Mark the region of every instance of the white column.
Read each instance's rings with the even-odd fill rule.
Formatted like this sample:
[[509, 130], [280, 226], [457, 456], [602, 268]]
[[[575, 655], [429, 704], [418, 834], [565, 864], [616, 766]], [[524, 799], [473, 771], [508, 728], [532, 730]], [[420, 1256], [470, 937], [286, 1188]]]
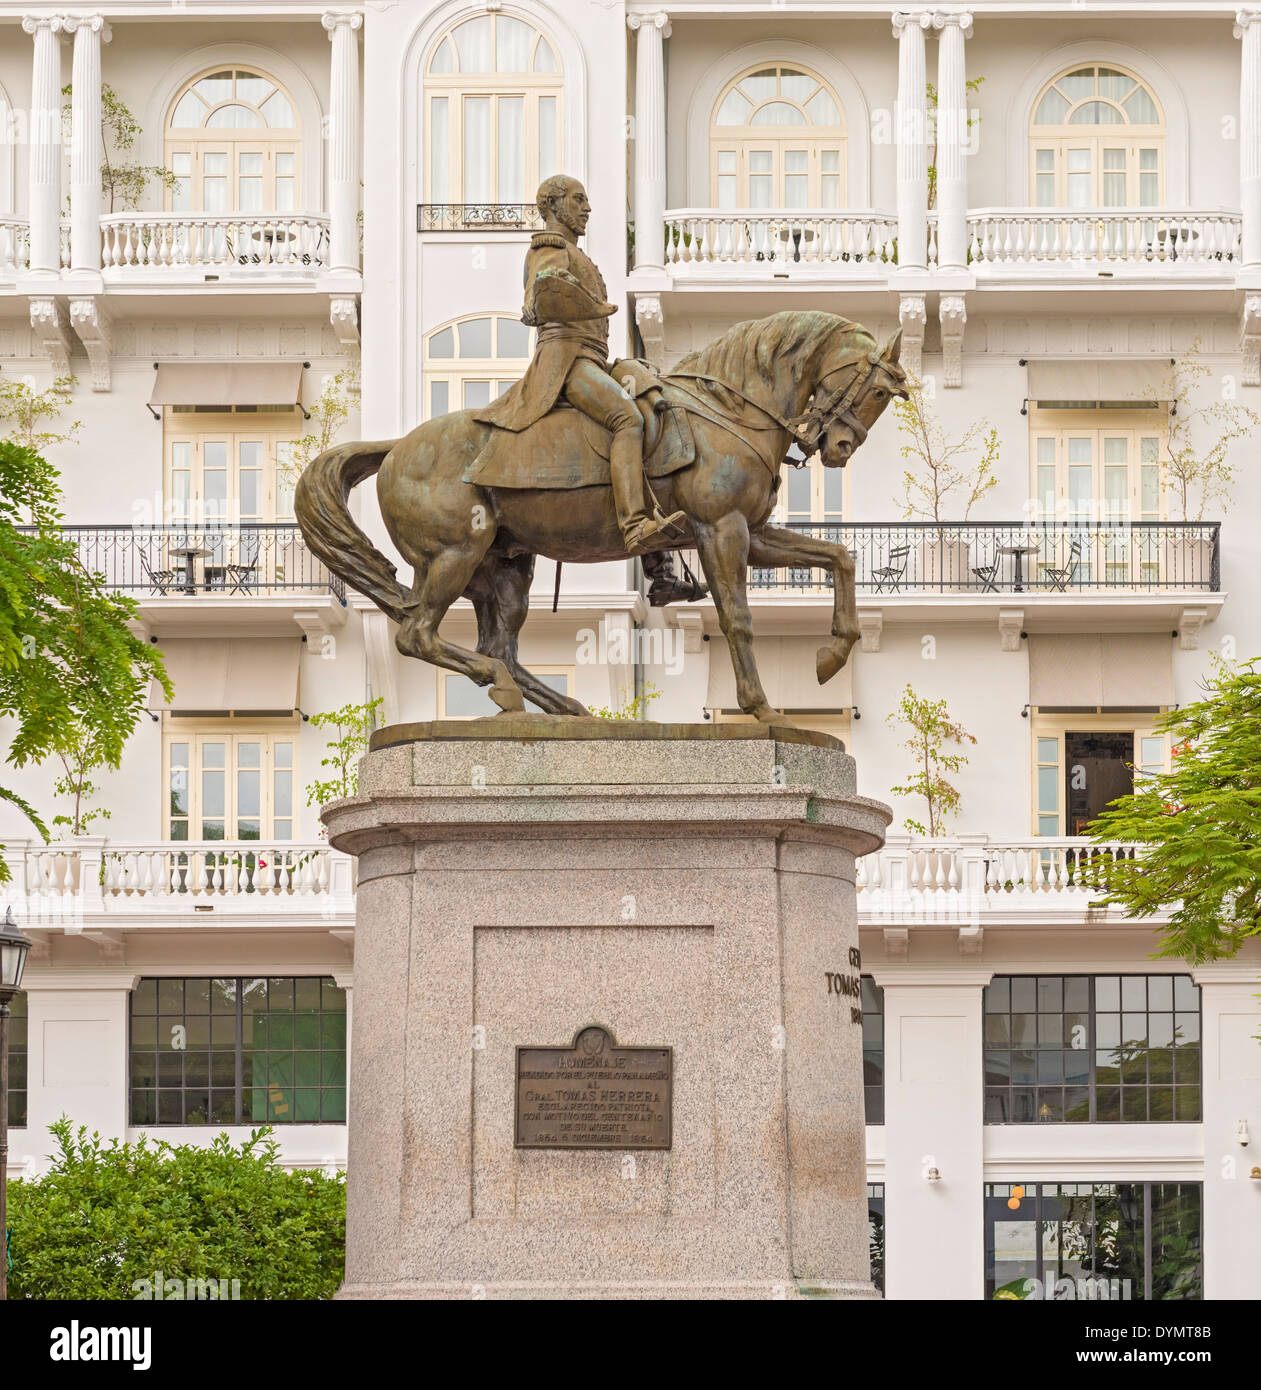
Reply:
[[1261, 269], [1261, 10], [1247, 9], [1237, 12], [1234, 35], [1242, 40], [1240, 92], [1240, 175], [1243, 261], [1245, 269]]
[[927, 254], [927, 204], [926, 71], [924, 31], [932, 21], [928, 11], [894, 13], [892, 17], [894, 35], [899, 41], [899, 76], [895, 129], [897, 169], [898, 269], [925, 269]]
[[61, 110], [61, 65], [58, 35], [65, 27], [65, 18], [55, 15], [27, 15], [22, 22], [23, 31], [33, 36], [32, 91], [28, 130], [29, 152], [29, 262], [32, 273], [54, 276], [60, 273], [59, 205], [60, 195]]
[[939, 267], [963, 270], [966, 264], [967, 172], [967, 105], [965, 41], [971, 35], [972, 15], [964, 11], [939, 11], [934, 15], [933, 26], [939, 29], [937, 131], [936, 147], [938, 234], [937, 262]]
[[361, 104], [357, 31], [362, 25], [362, 14], [329, 11], [322, 16], [323, 27], [328, 31], [332, 48], [331, 56], [328, 170], [330, 225], [330, 269], [333, 274], [358, 275], [360, 271], [358, 220], [359, 202], [359, 134], [361, 123]]
[[629, 27], [637, 33], [634, 129], [634, 183], [635, 267], [664, 268], [664, 227], [666, 194], [664, 40], [671, 33], [667, 13], [659, 12], [651, 15], [631, 14], [627, 20]]
[[73, 271], [97, 272], [101, 267], [101, 112], [102, 99], [101, 44], [109, 41], [111, 33], [102, 16], [72, 16], [65, 21], [66, 30], [74, 33], [72, 81], [71, 176], [71, 267]]

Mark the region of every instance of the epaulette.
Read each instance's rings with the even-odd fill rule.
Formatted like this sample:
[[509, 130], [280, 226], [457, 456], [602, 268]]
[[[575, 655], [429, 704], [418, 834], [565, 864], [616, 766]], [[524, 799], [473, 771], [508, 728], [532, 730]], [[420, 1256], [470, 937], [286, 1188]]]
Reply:
[[570, 244], [562, 234], [547, 231], [537, 231], [532, 235], [530, 244], [532, 249], [550, 248], [563, 249]]

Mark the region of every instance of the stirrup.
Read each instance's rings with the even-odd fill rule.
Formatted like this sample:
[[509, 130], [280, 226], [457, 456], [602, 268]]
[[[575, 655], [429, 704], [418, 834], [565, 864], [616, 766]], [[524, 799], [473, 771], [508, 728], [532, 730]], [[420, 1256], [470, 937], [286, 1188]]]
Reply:
[[683, 530], [682, 523], [686, 522], [687, 516], [686, 511], [678, 510], [667, 516], [660, 508], [654, 500], [652, 520], [660, 531], [681, 535]]
[[676, 530], [679, 522], [686, 519], [686, 513], [679, 511], [667, 517], [658, 512], [656, 516], [637, 519], [623, 530], [623, 543], [629, 555], [641, 554], [651, 543], [659, 538], [667, 538], [667, 530]]

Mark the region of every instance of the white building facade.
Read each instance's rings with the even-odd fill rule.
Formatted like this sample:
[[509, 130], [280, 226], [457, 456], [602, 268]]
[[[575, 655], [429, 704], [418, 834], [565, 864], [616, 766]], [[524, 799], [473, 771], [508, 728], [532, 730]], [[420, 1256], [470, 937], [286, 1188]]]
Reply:
[[[325, 570], [296, 533], [285, 458], [329, 378], [362, 367], [363, 402], [343, 437], [396, 438], [430, 415], [485, 403], [525, 370], [520, 278], [539, 178], [561, 170], [583, 179], [595, 210], [586, 241], [617, 305], [612, 349], [667, 367], [739, 322], [790, 308], [827, 309], [902, 341], [948, 438], [979, 422], [998, 433], [997, 480], [969, 514], [904, 515], [902, 435], [890, 412], [843, 472], [784, 469], [781, 520], [849, 545], [856, 561], [862, 641], [847, 670], [820, 688], [813, 662], [832, 604], [820, 574], [758, 570], [750, 576], [758, 657], [771, 702], [855, 753], [862, 791], [895, 804], [894, 834], [860, 879], [871, 1213], [888, 1298], [1261, 1297], [1261, 1192], [1249, 1140], [1261, 1127], [1257, 951], [1201, 968], [1154, 957], [1161, 929], [1092, 905], [1082, 830], [1105, 803], [1172, 756], [1155, 719], [1196, 698], [1212, 658], [1261, 655], [1251, 518], [1261, 509], [1255, 432], [1232, 443], [1228, 494], [1184, 508], [1164, 462], [1177, 415], [1216, 400], [1261, 411], [1261, 10], [1205, 3], [939, 6], [626, 0], [460, 0], [344, 6], [131, 2], [96, 9], [0, 7], [0, 379], [73, 380], [62, 421], [82, 421], [77, 440], [50, 447], [85, 561], [137, 599], [143, 632], [164, 651], [176, 696], [152, 698], [119, 772], [98, 777], [111, 818], [51, 847], [1, 815], [19, 920], [37, 939], [14, 1037], [11, 1158], [19, 1176], [47, 1166], [47, 1125], [62, 1113], [105, 1134], [195, 1141], [274, 1122], [290, 1164], [343, 1164], [356, 928], [352, 863], [326, 846], [308, 796], [329, 737], [308, 716], [377, 698], [386, 722], [479, 714], [486, 698], [462, 679], [398, 655], [387, 618]], [[647, 691], [651, 718], [681, 722], [737, 718], [731, 665], [710, 602], [650, 608], [636, 563], [565, 568], [540, 560], [522, 660], [588, 705], [617, 709]], [[908, 685], [971, 732], [958, 814], [932, 839], [904, 830], [922, 806], [889, 790], [915, 773], [891, 713]], [[142, 126], [130, 161], [156, 170], [136, 198], [102, 196], [96, 129], [117, 100]], [[7, 785], [55, 812], [52, 770], [6, 771]], [[388, 549], [371, 487], [354, 498], [360, 523]], [[462, 602], [446, 629], [472, 644], [472, 610]], [[1205, 367], [1185, 395], [1168, 383], [1188, 360]]]

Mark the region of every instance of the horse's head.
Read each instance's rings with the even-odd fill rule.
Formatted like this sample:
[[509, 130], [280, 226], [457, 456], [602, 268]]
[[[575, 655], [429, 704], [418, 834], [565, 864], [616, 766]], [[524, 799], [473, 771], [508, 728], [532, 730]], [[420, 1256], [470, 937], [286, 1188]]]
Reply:
[[899, 361], [902, 332], [900, 328], [879, 351], [874, 350], [855, 356], [851, 345], [840, 357], [824, 358], [810, 407], [805, 417], [806, 432], [797, 442], [807, 456], [817, 451], [825, 467], [842, 467], [867, 436], [870, 429], [893, 398], [907, 399], [907, 374]]

